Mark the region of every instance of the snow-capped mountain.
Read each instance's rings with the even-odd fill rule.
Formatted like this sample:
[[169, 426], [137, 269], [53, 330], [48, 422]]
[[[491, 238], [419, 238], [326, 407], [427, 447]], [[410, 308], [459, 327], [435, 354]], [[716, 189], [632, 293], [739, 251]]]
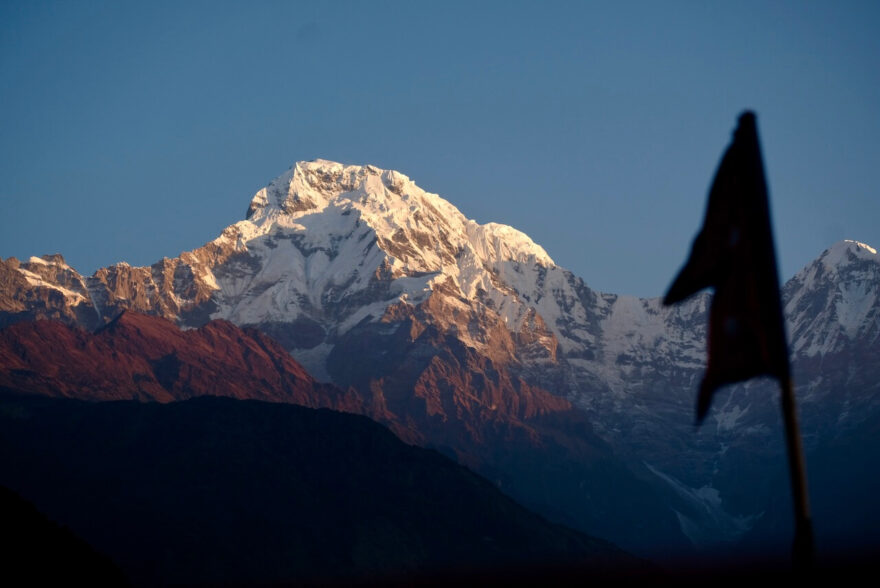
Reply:
[[[452, 452], [529, 504], [598, 535], [621, 523], [571, 514], [579, 495], [572, 485], [565, 494], [513, 471], [520, 460], [510, 443], [557, 444], [556, 450], [571, 457], [566, 468], [590, 452], [625, 463], [636, 478], [675, 497], [666, 510], [680, 532], [695, 544], [736, 539], [770, 517], [760, 499], [742, 494], [732, 482], [751, 461], [763, 467], [783, 454], [774, 393], [768, 383], [756, 382], [718, 394], [708, 421], [696, 432], [693, 426], [694, 393], [704, 368], [708, 292], [669, 309], [651, 300], [597, 292], [553, 261], [539, 245], [513, 227], [469, 221], [454, 206], [397, 172], [320, 160], [298, 163], [253, 196], [246, 216], [205, 246], [146, 267], [110, 266], [85, 279], [57, 256], [0, 262], [0, 325], [33, 318], [54, 318], [93, 329], [127, 309], [163, 316], [189, 328], [216, 318], [259, 329], [275, 338], [318, 379], [357, 390], [372, 403], [372, 417], [395, 420], [399, 435]], [[835, 434], [877, 419], [880, 258], [868, 245], [845, 241], [835, 245], [784, 285], [785, 310], [807, 444], [821, 440], [833, 420]], [[593, 468], [568, 482], [601, 491]]]

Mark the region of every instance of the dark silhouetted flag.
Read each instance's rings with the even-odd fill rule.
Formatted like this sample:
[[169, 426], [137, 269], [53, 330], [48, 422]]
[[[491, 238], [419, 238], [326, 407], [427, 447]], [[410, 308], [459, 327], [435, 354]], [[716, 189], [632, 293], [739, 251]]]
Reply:
[[690, 257], [670, 287], [664, 299], [666, 306], [678, 302], [705, 288], [715, 288], [709, 318], [708, 367], [700, 388], [697, 404], [697, 419], [700, 423], [707, 413], [713, 392], [720, 386], [762, 375], [774, 376], [784, 383], [789, 379], [789, 363], [765, 179], [754, 114], [747, 111], [741, 115], [731, 144], [724, 155], [711, 188], [703, 226], [693, 243]]

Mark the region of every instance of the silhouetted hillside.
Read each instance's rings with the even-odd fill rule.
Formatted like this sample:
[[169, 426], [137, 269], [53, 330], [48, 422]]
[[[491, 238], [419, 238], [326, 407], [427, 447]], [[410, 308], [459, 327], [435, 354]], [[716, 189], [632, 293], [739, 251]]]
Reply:
[[405, 445], [388, 430], [364, 417], [291, 405], [208, 397], [168, 404], [123, 402], [96, 403], [5, 395], [0, 400], [0, 481], [34, 502], [40, 509], [113, 558], [135, 583], [204, 582], [283, 582], [315, 578], [348, 579], [403, 578], [432, 571], [495, 570], [546, 565], [584, 566], [593, 570], [644, 570], [644, 564], [604, 542], [547, 522], [510, 500], [488, 482], [436, 452]]

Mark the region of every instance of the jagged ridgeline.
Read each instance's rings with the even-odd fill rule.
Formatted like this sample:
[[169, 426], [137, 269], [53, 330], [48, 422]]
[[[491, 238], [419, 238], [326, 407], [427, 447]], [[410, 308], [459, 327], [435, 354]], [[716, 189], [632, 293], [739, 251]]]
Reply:
[[[217, 239], [195, 250], [140, 268], [118, 263], [84, 278], [57, 256], [1, 263], [0, 321], [4, 324], [34, 318], [56, 318], [94, 331], [127, 309], [160, 316], [188, 329], [218, 318], [255, 328], [274, 338], [316, 378], [358, 394], [368, 415], [387, 424], [405, 440], [441, 449], [483, 474], [520, 501], [553, 518], [647, 555], [756, 543], [756, 535], [787, 548], [789, 508], [775, 391], [759, 382], [720, 392], [710, 417], [698, 433], [693, 430], [693, 397], [704, 367], [707, 293], [673, 308], [662, 308], [660, 301], [598, 292], [554, 262], [541, 247], [513, 227], [469, 221], [453, 205], [397, 172], [318, 160], [297, 164], [252, 197], [245, 219], [225, 228]], [[837, 243], [785, 284], [783, 291], [794, 370], [808, 452], [825, 452], [832, 442], [845, 445], [877, 423], [880, 264], [875, 249], [855, 241]], [[835, 536], [858, 536], [861, 543], [877, 539], [866, 524], [878, 510], [862, 499], [858, 508], [835, 513]], [[818, 487], [832, 487], [836, 475], [810, 471]], [[835, 502], [854, 504], [836, 485]], [[858, 455], [877, 455], [875, 443]], [[820, 550], [824, 530], [817, 515]], [[820, 513], [822, 491], [813, 501]]]

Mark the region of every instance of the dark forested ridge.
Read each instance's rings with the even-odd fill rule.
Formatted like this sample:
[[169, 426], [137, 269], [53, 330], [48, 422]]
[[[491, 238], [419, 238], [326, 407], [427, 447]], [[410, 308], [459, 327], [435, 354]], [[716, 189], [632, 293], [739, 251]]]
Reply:
[[364, 417], [291, 405], [208, 397], [166, 404], [122, 401], [97, 403], [5, 395], [0, 400], [0, 482], [32, 501], [42, 511], [111, 557], [135, 583], [274, 582], [323, 579], [354, 580], [418, 577], [432, 571], [500, 571], [538, 566], [562, 566], [595, 571], [639, 571], [646, 565], [607, 543], [546, 521], [505, 497], [490, 483], [438, 453], [404, 444], [384, 427]]

